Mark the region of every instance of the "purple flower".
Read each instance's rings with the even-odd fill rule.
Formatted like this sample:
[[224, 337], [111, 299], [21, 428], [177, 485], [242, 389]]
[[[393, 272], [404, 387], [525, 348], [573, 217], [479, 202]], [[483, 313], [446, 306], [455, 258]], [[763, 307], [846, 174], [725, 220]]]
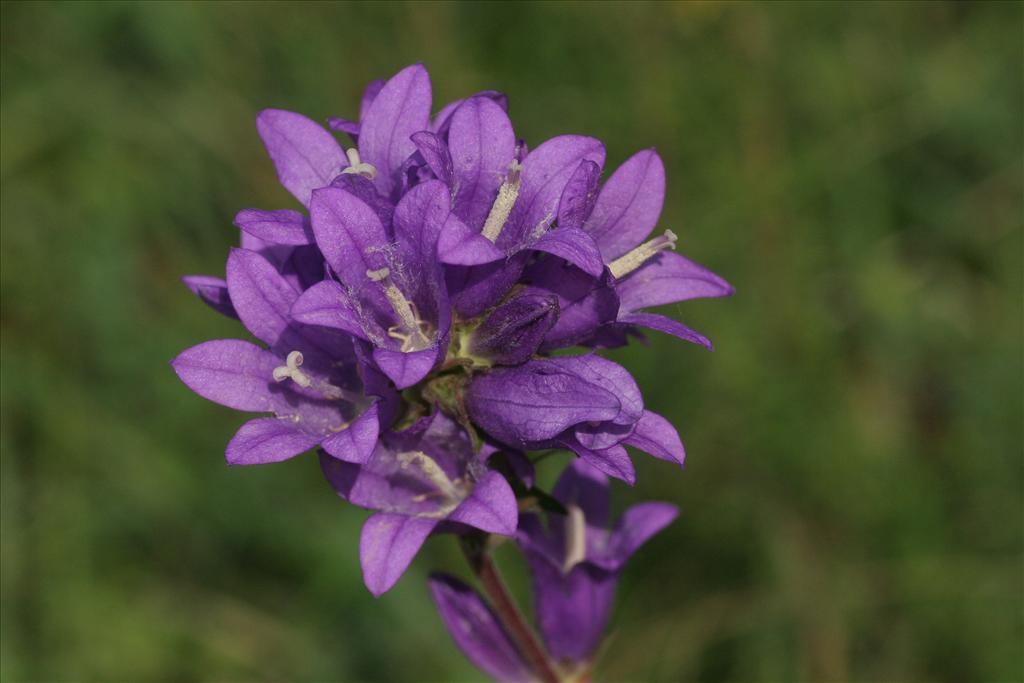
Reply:
[[236, 248], [228, 258], [226, 287], [235, 312], [249, 331], [268, 346], [269, 350], [242, 340], [213, 340], [183, 351], [171, 364], [184, 383], [206, 399], [243, 411], [271, 413], [275, 416], [258, 418], [246, 422], [227, 446], [226, 457], [230, 464], [260, 464], [287, 459], [319, 445], [336, 457], [358, 461], [368, 456], [377, 437], [379, 413], [377, 398], [365, 394], [367, 375], [374, 371], [358, 366], [350, 339], [333, 331], [294, 324], [287, 315], [299, 292], [260, 253]]
[[671, 522], [679, 512], [674, 505], [658, 502], [641, 503], [627, 509], [612, 529], [609, 524], [609, 490], [607, 477], [577, 459], [564, 471], [553, 491], [553, 496], [565, 506], [568, 515], [549, 514], [547, 529], [536, 514], [525, 514], [520, 522], [519, 542], [528, 560], [531, 572], [537, 623], [551, 655], [558, 660], [581, 664], [587, 661], [596, 650], [608, 619], [617, 581], [626, 562], [643, 544]]
[[406, 431], [384, 433], [367, 461], [359, 465], [321, 456], [321, 464], [325, 475], [340, 496], [352, 504], [377, 511], [364, 525], [360, 542], [360, 557], [366, 585], [374, 595], [380, 595], [392, 587], [402, 575], [427, 537], [436, 530], [455, 530], [470, 527], [501, 535], [512, 535], [516, 531], [518, 511], [515, 494], [504, 476], [488, 467], [487, 460], [498, 451], [490, 446], [476, 452], [465, 430], [440, 412], [418, 421]]
[[632, 484], [635, 480], [635, 471], [623, 445], [632, 445], [660, 458], [682, 464], [685, 458], [683, 446], [674, 428], [662, 417], [645, 409], [639, 389], [627, 371], [619, 365], [594, 355], [535, 359], [517, 367], [497, 368], [474, 378], [467, 391], [466, 406], [473, 421], [496, 440], [520, 449], [568, 448], [601, 471]]

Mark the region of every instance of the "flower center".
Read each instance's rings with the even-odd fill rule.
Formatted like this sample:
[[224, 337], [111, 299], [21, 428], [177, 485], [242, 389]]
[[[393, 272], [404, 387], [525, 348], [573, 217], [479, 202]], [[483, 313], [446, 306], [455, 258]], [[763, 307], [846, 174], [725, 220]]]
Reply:
[[651, 239], [610, 263], [609, 268], [612, 274], [616, 279], [620, 279], [638, 268], [659, 252], [675, 248], [677, 237], [671, 230], [666, 230], [662, 236]]
[[297, 350], [293, 350], [286, 356], [285, 365], [274, 368], [272, 375], [273, 379], [279, 383], [289, 379], [299, 386], [305, 389], [311, 389], [318, 392], [327, 400], [339, 400], [347, 398], [347, 392], [339, 387], [315, 378], [304, 372], [300, 368], [304, 360], [303, 354]]
[[447, 506], [457, 504], [464, 496], [460, 489], [447, 475], [437, 462], [424, 452], [419, 451], [398, 452], [397, 458], [400, 465], [403, 470], [414, 468], [436, 487], [437, 491], [443, 498]]
[[341, 171], [342, 174], [356, 174], [361, 175], [371, 180], [375, 178], [377, 170], [372, 164], [366, 163], [361, 161], [358, 150], [354, 148], [350, 148], [345, 151], [350, 165]]
[[427, 334], [429, 327], [427, 323], [418, 318], [414, 306], [404, 295], [391, 278], [389, 268], [385, 267], [380, 269], [366, 271], [366, 275], [370, 280], [381, 284], [383, 291], [400, 323], [388, 329], [388, 335], [402, 342], [401, 351], [406, 352], [422, 350], [429, 347], [432, 343]]
[[505, 179], [499, 189], [497, 196], [485, 221], [482, 231], [483, 236], [493, 243], [497, 240], [517, 199], [520, 188], [520, 173], [521, 167], [518, 160], [513, 159]]
[[585, 560], [586, 554], [586, 525], [583, 511], [577, 505], [571, 504], [566, 507], [568, 515], [565, 525], [565, 558], [563, 564], [563, 573], [568, 573], [577, 564]]

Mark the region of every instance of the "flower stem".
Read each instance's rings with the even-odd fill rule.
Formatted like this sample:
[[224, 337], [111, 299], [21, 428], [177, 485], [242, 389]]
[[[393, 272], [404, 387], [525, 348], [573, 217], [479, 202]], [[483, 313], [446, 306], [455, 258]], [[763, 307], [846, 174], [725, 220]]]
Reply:
[[561, 683], [562, 678], [543, 645], [532, 630], [501, 577], [490, 553], [487, 548], [487, 535], [481, 536], [463, 536], [461, 543], [463, 552], [491, 602], [496, 614], [519, 648], [524, 657], [542, 683]]

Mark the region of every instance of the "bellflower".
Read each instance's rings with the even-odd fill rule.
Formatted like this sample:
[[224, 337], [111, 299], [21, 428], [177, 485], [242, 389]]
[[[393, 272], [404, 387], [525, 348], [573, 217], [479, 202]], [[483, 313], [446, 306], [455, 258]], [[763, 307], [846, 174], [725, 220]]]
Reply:
[[321, 455], [321, 465], [328, 480], [342, 498], [355, 505], [379, 511], [364, 524], [360, 542], [360, 557], [366, 585], [375, 596], [391, 588], [404, 572], [427, 537], [437, 529], [456, 530], [469, 527], [509, 537], [516, 532], [518, 515], [516, 497], [505, 477], [488, 467], [487, 460], [498, 451], [492, 447], [475, 450], [465, 430], [443, 414], [437, 413], [419, 420], [405, 431], [385, 433], [367, 461], [357, 465]]
[[[536, 513], [523, 514], [517, 538], [530, 566], [536, 624], [548, 654], [557, 662], [562, 675], [572, 680], [589, 669], [608, 621], [618, 579], [627, 561], [643, 544], [674, 520], [678, 513], [676, 506], [658, 502], [641, 503], [627, 509], [614, 526], [610, 527], [608, 478], [579, 459], [568, 466], [551, 493], [565, 508], [566, 514], [549, 514], [547, 527]], [[467, 584], [439, 572], [430, 578], [431, 592], [445, 626], [460, 649], [479, 668], [497, 680], [514, 682], [531, 680], [529, 664], [488, 603]]]

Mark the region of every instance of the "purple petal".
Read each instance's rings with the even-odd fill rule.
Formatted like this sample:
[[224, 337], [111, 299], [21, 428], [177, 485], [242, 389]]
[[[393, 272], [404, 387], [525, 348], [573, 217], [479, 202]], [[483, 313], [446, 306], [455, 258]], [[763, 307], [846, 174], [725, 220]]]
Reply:
[[558, 257], [574, 265], [595, 278], [600, 276], [604, 269], [604, 263], [601, 257], [601, 253], [593, 239], [586, 233], [580, 229], [559, 227], [546, 233], [537, 241], [531, 245], [531, 249], [548, 253]]
[[366, 204], [375, 211], [383, 226], [391, 226], [394, 207], [390, 200], [381, 195], [371, 180], [360, 175], [354, 174], [341, 174], [332, 181], [331, 186], [346, 191]]
[[452, 266], [446, 269], [446, 285], [456, 312], [464, 319], [476, 317], [499, 302], [516, 283], [522, 273], [529, 255], [528, 251], [523, 251], [510, 258], [477, 266]]
[[611, 391], [589, 382], [565, 364], [566, 358], [532, 360], [523, 365], [511, 368], [498, 368], [476, 377], [468, 389], [466, 405], [475, 422], [499, 441], [519, 447], [553, 438], [568, 428], [580, 422], [608, 420], [615, 418], [621, 411], [621, 403]]
[[472, 229], [452, 213], [447, 220], [439, 238], [438, 247], [438, 255], [442, 262], [447, 264], [469, 266], [486, 264], [505, 259], [505, 253], [500, 250], [477, 230]]
[[365, 119], [370, 108], [373, 102], [384, 87], [387, 82], [382, 79], [375, 79], [368, 84], [364, 90], [360, 105], [360, 120]]
[[244, 209], [237, 214], [234, 221], [236, 226], [266, 242], [273, 244], [288, 245], [306, 245], [314, 243], [312, 229], [307, 218], [300, 212], [292, 210], [283, 210], [267, 211], [255, 209]]
[[610, 613], [617, 581], [616, 575], [586, 564], [577, 565], [566, 575], [535, 553], [527, 553], [534, 590], [534, 602], [538, 625], [550, 653], [556, 659], [583, 663], [597, 650]]
[[587, 523], [594, 527], [603, 528], [608, 526], [610, 506], [610, 494], [608, 478], [603, 472], [595, 468], [582, 459], [574, 459], [561, 474], [552, 491], [552, 495], [559, 501], [566, 505], [575, 504], [583, 511]]
[[507, 683], [520, 683], [533, 680], [529, 668], [491, 610], [479, 595], [466, 584], [446, 574], [433, 573], [428, 581], [432, 596], [442, 620], [457, 646], [472, 663], [492, 678]]
[[642, 418], [637, 422], [633, 433], [623, 442], [644, 451], [657, 458], [677, 463], [683, 466], [685, 459], [685, 451], [677, 431], [664, 417], [645, 409]]
[[318, 124], [303, 115], [282, 110], [266, 109], [257, 116], [257, 130], [275, 166], [281, 183], [304, 205], [308, 205], [313, 190], [327, 185], [348, 163], [345, 154], [333, 136]]
[[450, 214], [450, 195], [443, 182], [432, 180], [417, 186], [404, 195], [395, 209], [394, 222], [395, 238], [406, 261], [418, 261], [428, 267], [436, 261], [437, 245], [441, 233]]
[[288, 314], [299, 294], [265, 258], [255, 252], [243, 249], [231, 249], [227, 263], [227, 284], [232, 302], [243, 324], [257, 338], [271, 346], [275, 345], [289, 327]]
[[566, 185], [582, 161], [589, 160], [600, 166], [604, 162], [605, 152], [603, 144], [597, 139], [574, 135], [563, 135], [548, 140], [529, 153], [523, 163], [520, 175], [520, 188], [518, 198], [504, 229], [498, 239], [499, 246], [507, 249], [516, 247], [539, 229], [544, 229], [556, 219], [559, 200]]
[[662, 315], [647, 313], [633, 313], [626, 315], [619, 315], [618, 322], [657, 330], [704, 347], [713, 351], [713, 345], [708, 338], [680, 322]]
[[339, 117], [330, 117], [328, 120], [328, 126], [333, 130], [348, 134], [353, 140], [357, 141], [360, 130], [360, 126], [358, 122], [353, 121]]
[[302, 324], [319, 326], [342, 330], [361, 339], [367, 339], [358, 317], [344, 289], [334, 280], [325, 280], [313, 286], [301, 294], [291, 307], [290, 314], [294, 321]]
[[495, 101], [485, 97], [473, 97], [466, 100], [454, 113], [448, 135], [448, 147], [450, 151], [457, 191], [453, 207], [454, 213], [474, 231], [479, 232], [482, 227], [514, 157], [516, 140], [508, 115]]
[[635, 469], [625, 448], [621, 445], [617, 445], [601, 450], [588, 449], [575, 440], [561, 441], [563, 446], [571, 449], [587, 463], [605, 474], [623, 481], [630, 485], [635, 484], [636, 476]]
[[[466, 100], [457, 100], [444, 106], [435, 117], [430, 130], [443, 137], [447, 134], [451, 124], [451, 118], [454, 113]], [[486, 90], [477, 93], [470, 97], [482, 97], [487, 98], [493, 101], [506, 112], [508, 111], [508, 98], [504, 93], [492, 90]]]
[[432, 93], [429, 75], [422, 65], [417, 64], [404, 69], [388, 80], [369, 106], [361, 121], [359, 140], [359, 150], [362, 161], [369, 163], [376, 167], [377, 173], [375, 183], [383, 195], [389, 196], [395, 183], [397, 174], [405, 159], [415, 151], [415, 146], [410, 138], [413, 133], [427, 129], [429, 125]]
[[443, 182], [450, 188], [453, 183], [453, 164], [448, 148], [438, 136], [428, 131], [420, 131], [412, 135], [413, 142], [435, 177]]
[[273, 370], [282, 362], [273, 354], [249, 342], [238, 340], [214, 340], [205, 342], [184, 351], [175, 358], [171, 364], [178, 377], [194, 392], [207, 399], [234, 409], [253, 412], [272, 411], [276, 403], [271, 392]]
[[555, 359], [564, 370], [572, 373], [596, 386], [601, 387], [613, 393], [620, 403], [621, 411], [613, 420], [616, 424], [632, 426], [643, 414], [643, 402], [640, 390], [631, 374], [622, 366], [594, 354], [577, 356], [566, 356]]
[[378, 439], [380, 428], [377, 403], [375, 403], [350, 423], [346, 429], [331, 435], [324, 439], [321, 445], [328, 454], [343, 461], [360, 464], [364, 463], [370, 458]]
[[472, 333], [467, 343], [467, 350], [473, 355], [501, 365], [518, 365], [526, 361], [536, 353], [545, 335], [558, 318], [558, 302], [556, 296], [539, 294], [523, 294], [493, 310], [487, 317]]
[[448, 516], [448, 520], [463, 523], [486, 532], [510, 536], [515, 534], [518, 521], [518, 509], [515, 495], [508, 483], [502, 475], [494, 471], [487, 471], [476, 484], [471, 494]]
[[581, 229], [592, 211], [597, 198], [597, 189], [602, 169], [595, 163], [589, 160], [584, 160], [577, 168], [564, 188], [559, 202], [558, 215], [558, 226], [563, 229], [568, 228]]
[[437, 519], [411, 517], [390, 513], [377, 513], [369, 518], [363, 526], [360, 541], [360, 559], [366, 586], [373, 595], [378, 597], [391, 588], [406, 570], [427, 537], [437, 524]]
[[211, 276], [195, 275], [182, 277], [182, 282], [206, 304], [223, 315], [237, 319], [238, 315], [232, 304], [228, 293], [226, 281], [224, 279]]
[[647, 307], [673, 303], [699, 298], [713, 298], [733, 295], [735, 289], [721, 277], [704, 267], [674, 252], [663, 252], [618, 283], [618, 291], [625, 310], [634, 311]]
[[575, 345], [588, 339], [601, 327], [614, 321], [619, 311], [619, 301], [609, 274], [596, 280], [577, 268], [557, 259], [546, 259], [526, 272], [524, 279], [533, 284], [527, 291], [549, 293], [559, 297], [559, 319], [547, 335], [540, 350], [547, 351]]
[[434, 367], [438, 359], [439, 352], [437, 348], [430, 348], [419, 351], [408, 352], [394, 351], [376, 347], [373, 352], [373, 358], [378, 366], [395, 384], [399, 390], [412, 386], [424, 378]]
[[660, 215], [665, 193], [665, 175], [663, 163], [655, 150], [644, 150], [632, 156], [615, 171], [602, 188], [589, 218], [584, 227], [596, 240], [606, 262], [610, 262], [640, 244], [654, 228]]
[[678, 508], [672, 504], [660, 502], [646, 502], [628, 508], [618, 521], [609, 541], [608, 547], [602, 556], [593, 560], [595, 564], [611, 571], [618, 571], [633, 554], [651, 538], [671, 523], [678, 515]]
[[316, 446], [320, 441], [320, 437], [301, 430], [291, 420], [275, 418], [258, 418], [245, 423], [238, 431], [228, 444], [226, 451], [227, 462], [232, 465], [247, 465], [264, 464], [286, 460], [302, 453]]

